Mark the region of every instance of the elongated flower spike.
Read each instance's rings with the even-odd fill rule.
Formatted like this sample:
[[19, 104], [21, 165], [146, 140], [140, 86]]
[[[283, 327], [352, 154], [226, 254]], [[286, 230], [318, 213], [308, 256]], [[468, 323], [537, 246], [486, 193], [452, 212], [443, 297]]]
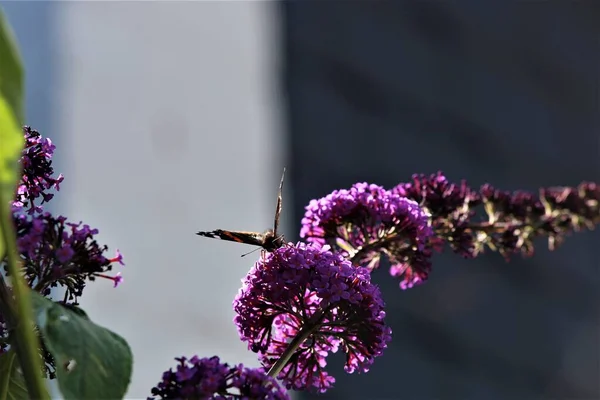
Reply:
[[571, 233], [585, 229], [593, 229], [600, 221], [600, 187], [595, 183], [583, 182], [576, 187], [563, 187], [541, 188], [538, 194], [522, 191], [509, 192], [497, 189], [486, 183], [477, 191], [473, 190], [463, 181], [458, 184], [451, 183], [439, 172], [429, 176], [418, 174], [413, 175], [411, 182], [400, 184], [391, 190], [395, 193], [414, 200], [429, 214], [434, 234], [430, 239], [429, 245], [432, 249], [441, 250], [445, 242], [457, 253], [467, 258], [471, 258], [483, 253], [486, 248], [499, 252], [508, 260], [512, 254], [520, 253], [525, 256], [531, 256], [534, 251], [534, 239], [545, 236], [552, 251]]

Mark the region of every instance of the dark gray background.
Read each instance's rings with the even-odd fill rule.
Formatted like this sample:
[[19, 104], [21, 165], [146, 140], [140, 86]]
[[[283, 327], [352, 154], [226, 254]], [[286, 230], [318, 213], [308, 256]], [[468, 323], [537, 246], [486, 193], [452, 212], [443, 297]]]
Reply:
[[[412, 173], [443, 170], [450, 179], [466, 178], [474, 187], [488, 181], [500, 188], [534, 190], [540, 186], [575, 185], [583, 180], [600, 180], [598, 93], [600, 10], [597, 2], [415, 2], [324, 1], [282, 3], [280, 9], [284, 17], [284, 53], [283, 86], [288, 102], [290, 179], [294, 184], [295, 222], [299, 222], [307, 201], [362, 180], [389, 186], [408, 179]], [[394, 331], [392, 344], [367, 375], [345, 375], [337, 361], [329, 366], [337, 379], [336, 388], [317, 399], [599, 399], [599, 280], [598, 231], [570, 237], [560, 249], [550, 253], [541, 242], [534, 257], [506, 263], [498, 254], [488, 254], [475, 260], [464, 260], [451, 254], [436, 257], [429, 283], [403, 293], [383, 270], [376, 279], [381, 283], [388, 306], [388, 320]]]

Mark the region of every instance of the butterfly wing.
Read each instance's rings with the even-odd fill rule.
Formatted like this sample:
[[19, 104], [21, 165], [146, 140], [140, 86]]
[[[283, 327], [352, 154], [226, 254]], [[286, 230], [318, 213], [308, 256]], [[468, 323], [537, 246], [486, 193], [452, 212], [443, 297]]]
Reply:
[[261, 233], [256, 232], [238, 231], [232, 231], [222, 230], [218, 229], [213, 231], [207, 232], [201, 231], [196, 233], [197, 235], [205, 237], [230, 241], [252, 245], [260, 246], [262, 247], [265, 243], [265, 235]]
[[281, 246], [278, 239], [278, 228], [280, 215], [282, 207], [282, 191], [285, 173], [285, 168], [284, 168], [279, 187], [273, 230], [268, 230], [264, 233], [241, 231], [230, 231], [218, 229], [213, 231], [200, 231], [195, 234], [205, 237], [248, 244], [262, 247], [268, 251], [271, 251]]
[[282, 208], [282, 191], [285, 173], [285, 169], [284, 167], [279, 187], [277, 201], [274, 223], [273, 233], [276, 238], [278, 234], [278, 228], [281, 210]]

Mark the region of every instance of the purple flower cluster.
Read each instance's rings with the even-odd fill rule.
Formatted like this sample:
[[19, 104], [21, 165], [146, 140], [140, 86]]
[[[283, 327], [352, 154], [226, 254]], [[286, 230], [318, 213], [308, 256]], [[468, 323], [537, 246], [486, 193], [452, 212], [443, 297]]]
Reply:
[[429, 246], [433, 249], [441, 251], [446, 241], [456, 253], [468, 258], [474, 257], [475, 239], [469, 229], [469, 219], [474, 215], [473, 208], [481, 203], [479, 194], [468, 187], [464, 180], [459, 184], [450, 183], [442, 173], [438, 172], [429, 176], [418, 174], [412, 175], [412, 182], [402, 183], [390, 190], [396, 194], [414, 200], [430, 215], [432, 227], [436, 235], [430, 238]]
[[369, 271], [361, 267], [355, 267], [339, 254], [330, 252], [328, 247], [302, 243], [294, 244], [290, 243], [262, 257], [248, 273], [233, 305], [237, 315], [234, 320], [242, 340], [248, 342], [249, 349], [260, 354], [260, 360], [266, 368], [275, 368], [279, 378], [283, 380], [287, 388], [306, 389], [312, 386], [324, 393], [335, 381], [324, 369], [328, 353], [342, 349], [346, 354], [345, 370], [350, 373], [355, 371], [366, 372], [376, 356], [381, 355], [391, 338], [391, 330], [384, 322], [384, 304], [378, 287], [371, 283]]
[[[26, 125], [23, 129], [25, 137], [25, 146], [19, 161], [22, 167], [22, 178], [20, 183], [17, 188], [17, 191], [13, 206], [19, 209], [26, 209], [29, 214], [42, 212], [41, 204], [49, 201], [53, 198], [54, 194], [46, 192], [53, 189], [59, 191], [59, 185], [64, 179], [62, 173], [56, 178], [53, 177], [52, 157], [55, 149], [55, 147], [49, 138], [42, 138], [38, 131], [33, 130]], [[40, 205], [36, 205], [35, 202], [41, 195], [42, 199]]]
[[268, 376], [261, 369], [251, 369], [239, 365], [232, 367], [225, 363], [221, 363], [219, 357], [205, 358], [199, 358], [195, 356], [188, 360], [186, 357], [176, 358], [179, 364], [174, 372], [172, 368], [164, 373], [162, 381], [151, 390], [152, 395], [157, 397], [149, 397], [148, 400], [161, 399], [227, 399], [286, 400], [290, 399], [286, 392], [281, 388], [276, 380]]
[[[49, 190], [58, 190], [63, 178], [62, 173], [55, 179], [53, 175], [52, 158], [55, 148], [50, 139], [42, 137], [37, 131], [25, 126], [23, 130], [25, 145], [20, 162], [23, 172], [12, 206], [13, 215], [17, 236], [17, 244], [23, 263], [26, 278], [33, 289], [45, 295], [49, 295], [52, 287], [59, 285], [66, 287], [65, 300], [73, 300], [80, 296], [87, 280], [94, 280], [97, 276], [114, 281], [115, 288], [122, 280], [120, 273], [112, 277], [104, 274], [112, 269], [112, 263], [118, 262], [123, 266], [122, 257], [118, 250], [114, 258], [105, 258], [106, 246], [100, 246], [94, 238], [99, 231], [81, 223], [71, 223], [63, 216], [55, 217], [44, 211], [41, 205], [51, 200], [54, 196]], [[6, 261], [0, 260], [0, 266]], [[41, 196], [41, 203], [36, 203]]]
[[116, 256], [110, 259], [102, 255], [107, 251], [107, 246], [100, 246], [94, 238], [99, 231], [81, 223], [70, 223], [62, 216], [54, 217], [49, 213], [44, 213], [32, 217], [22, 214], [15, 215], [15, 223], [17, 234], [17, 246], [24, 264], [25, 276], [30, 286], [44, 295], [49, 295], [52, 287], [59, 285], [66, 287], [65, 298], [72, 299], [81, 295], [87, 279], [94, 280], [97, 276], [113, 280], [116, 286], [122, 279], [120, 274], [111, 277], [103, 274], [112, 269], [112, 263], [117, 262], [123, 265], [122, 256], [118, 250]]
[[385, 254], [391, 262], [391, 275], [401, 278], [400, 286], [405, 289], [425, 281], [431, 268], [431, 251], [429, 245], [433, 232], [429, 224], [429, 217], [415, 201], [376, 185], [364, 183], [354, 184], [349, 190], [337, 190], [323, 198], [310, 201], [302, 221], [300, 236], [308, 242], [320, 245], [327, 244], [338, 247], [342, 255], [351, 260], [356, 265], [366, 266], [371, 271], [379, 266], [381, 255]]

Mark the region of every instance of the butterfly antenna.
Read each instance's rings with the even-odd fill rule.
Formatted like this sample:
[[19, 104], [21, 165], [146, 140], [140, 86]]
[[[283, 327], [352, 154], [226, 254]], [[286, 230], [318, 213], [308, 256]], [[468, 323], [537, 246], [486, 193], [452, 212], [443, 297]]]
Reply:
[[244, 257], [250, 254], [255, 252], [256, 251], [261, 249], [261, 247], [257, 247], [257, 248], [247, 253], [241, 255], [241, 257]]
[[283, 183], [286, 170], [286, 167], [283, 167], [282, 177], [280, 182], [280, 186], [283, 186]]

